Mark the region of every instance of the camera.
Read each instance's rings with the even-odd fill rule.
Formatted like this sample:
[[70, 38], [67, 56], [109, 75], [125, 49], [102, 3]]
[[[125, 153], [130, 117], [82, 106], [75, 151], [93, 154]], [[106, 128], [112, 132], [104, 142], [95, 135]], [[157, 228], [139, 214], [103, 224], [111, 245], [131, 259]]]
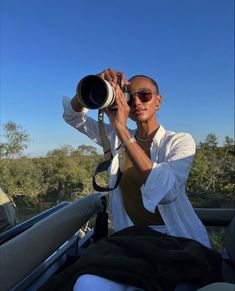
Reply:
[[[77, 86], [77, 88], [76, 92], [79, 100], [82, 106], [85, 107], [89, 109], [103, 109], [105, 108], [116, 109], [117, 107], [115, 100], [116, 98], [114, 89], [110, 84], [110, 83], [96, 75], [88, 75], [81, 79]], [[127, 92], [125, 86], [122, 90], [125, 96], [126, 100], [130, 103], [131, 99], [131, 95]]]

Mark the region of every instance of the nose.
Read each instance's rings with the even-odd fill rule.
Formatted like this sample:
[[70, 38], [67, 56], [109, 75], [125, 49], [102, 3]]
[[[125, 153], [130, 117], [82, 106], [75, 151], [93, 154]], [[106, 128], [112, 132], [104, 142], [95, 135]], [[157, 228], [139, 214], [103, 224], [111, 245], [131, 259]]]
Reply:
[[133, 94], [132, 97], [132, 105], [136, 105], [134, 106], [141, 104], [141, 100], [139, 98], [138, 94]]

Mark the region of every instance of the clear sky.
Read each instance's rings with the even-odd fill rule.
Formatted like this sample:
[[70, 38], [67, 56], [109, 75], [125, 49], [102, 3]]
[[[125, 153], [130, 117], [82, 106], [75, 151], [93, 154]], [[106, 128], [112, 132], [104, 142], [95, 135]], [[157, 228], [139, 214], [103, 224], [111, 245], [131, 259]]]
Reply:
[[[234, 137], [234, 0], [120, 0], [116, 1], [96, 0], [1, 0], [1, 82], [0, 119], [1, 125], [11, 120], [22, 126], [30, 135], [32, 142], [25, 153], [31, 156], [44, 154], [65, 144], [69, 144], [76, 148], [82, 144], [95, 145], [87, 138], [65, 123], [62, 117], [62, 95], [74, 96], [76, 85], [81, 78], [89, 74], [95, 74], [106, 68], [111, 67], [125, 72], [128, 78], [135, 74], [147, 74], [157, 80], [164, 101], [158, 115], [158, 120], [166, 129], [191, 133], [197, 142], [202, 141], [210, 131], [216, 134], [221, 144], [225, 136]], [[96, 119], [97, 110], [92, 110], [88, 113]]]

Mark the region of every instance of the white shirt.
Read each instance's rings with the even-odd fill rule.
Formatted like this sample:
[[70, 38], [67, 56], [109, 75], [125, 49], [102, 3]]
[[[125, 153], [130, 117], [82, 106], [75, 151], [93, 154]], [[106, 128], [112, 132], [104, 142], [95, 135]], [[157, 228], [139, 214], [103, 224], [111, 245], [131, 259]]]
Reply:
[[[196, 214], [185, 192], [185, 186], [195, 153], [195, 142], [189, 133], [177, 133], [170, 131], [166, 131], [161, 125], [154, 137], [150, 150], [151, 158], [153, 162], [153, 166], [145, 184], [141, 185], [141, 190], [144, 208], [153, 213], [157, 207], [165, 224], [168, 234], [175, 236], [185, 237], [194, 239], [209, 247], [210, 245], [206, 229]], [[80, 112], [75, 112], [71, 106], [71, 101], [68, 97], [64, 97], [63, 103], [64, 107], [64, 118], [66, 122], [81, 132], [85, 134], [97, 144], [102, 145], [100, 138], [98, 126], [98, 122], [86, 115], [87, 110]], [[123, 206], [121, 189], [118, 187], [109, 193], [109, 204], [110, 220], [115, 231], [117, 231], [133, 225]], [[118, 168], [122, 166], [124, 156], [122, 147], [120, 147], [120, 141], [113, 128], [110, 124], [105, 124], [106, 133], [109, 139], [113, 156], [113, 160], [109, 170], [110, 171], [109, 186], [113, 187], [116, 181]], [[129, 129], [130, 133], [134, 135], [135, 130]]]

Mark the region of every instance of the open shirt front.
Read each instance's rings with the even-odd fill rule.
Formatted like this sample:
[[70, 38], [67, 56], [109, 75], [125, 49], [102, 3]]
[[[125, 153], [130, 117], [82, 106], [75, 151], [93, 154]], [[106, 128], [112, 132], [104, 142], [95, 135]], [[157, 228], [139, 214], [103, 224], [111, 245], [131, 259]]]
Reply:
[[[165, 224], [164, 228], [169, 235], [191, 238], [196, 240], [209, 247], [210, 245], [206, 229], [194, 211], [185, 191], [185, 186], [195, 153], [196, 145], [191, 135], [187, 133], [177, 133], [170, 131], [166, 131], [161, 125], [153, 139], [150, 150], [151, 159], [153, 162], [153, 166], [146, 183], [141, 186], [141, 191], [144, 208], [153, 213], [157, 207]], [[64, 109], [64, 116], [65, 121], [99, 145], [102, 145], [99, 134], [98, 122], [87, 115], [87, 110], [80, 112], [75, 112], [71, 106], [71, 101], [68, 97], [64, 97], [63, 101]], [[121, 190], [118, 186], [117, 188], [110, 192], [109, 204], [110, 220], [115, 231], [134, 225], [124, 209]], [[113, 127], [109, 124], [105, 124], [105, 128], [107, 136], [110, 142], [113, 158], [109, 171], [109, 186], [113, 187], [115, 184], [119, 167], [122, 168], [124, 156], [124, 149], [120, 145], [120, 141]], [[134, 135], [136, 130], [129, 129], [130, 133]], [[161, 231], [157, 226], [156, 230]]]

